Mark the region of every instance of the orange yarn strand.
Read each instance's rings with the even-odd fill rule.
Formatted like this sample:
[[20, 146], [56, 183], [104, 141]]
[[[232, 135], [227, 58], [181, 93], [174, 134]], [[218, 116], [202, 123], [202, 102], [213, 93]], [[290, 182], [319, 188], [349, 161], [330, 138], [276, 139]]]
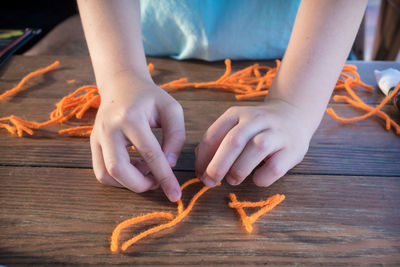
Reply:
[[[236, 209], [238, 213], [247, 232], [249, 232], [249, 233], [253, 231], [253, 228], [251, 224], [248, 219], [248, 217], [245, 212], [242, 206], [238, 205], [237, 205]], [[232, 202], [229, 203], [230, 208], [231, 206], [231, 205], [239, 203], [234, 193], [231, 193], [230, 196]]]
[[[34, 134], [33, 129], [38, 129], [58, 123], [62, 123], [72, 119], [74, 117], [80, 119], [89, 108], [98, 108], [100, 104], [100, 96], [98, 93], [97, 87], [92, 85], [87, 85], [79, 88], [72, 93], [64, 97], [56, 104], [56, 108], [50, 114], [50, 119], [44, 122], [39, 123], [39, 122], [23, 120], [13, 115], [8, 117], [0, 118], [0, 121], [8, 121], [10, 124], [3, 123], [0, 127], [6, 129], [12, 134], [16, 134], [21, 137], [25, 133], [30, 135]], [[65, 129], [58, 132], [61, 134], [67, 133], [71, 136], [89, 136], [92, 130], [88, 128], [84, 132], [82, 128], [72, 128], [70, 129]], [[93, 126], [82, 126], [87, 127], [93, 128]]]
[[373, 115], [374, 114], [379, 110], [396, 94], [399, 89], [400, 85], [400, 82], [399, 82], [389, 95], [385, 97], [379, 105], [375, 108], [374, 108], [367, 113], [361, 116], [350, 118], [339, 118], [338, 116], [338, 120], [344, 122], [348, 123], [349, 122], [353, 122], [359, 120], [361, 120]]
[[164, 89], [165, 88], [169, 87], [173, 87], [173, 85], [175, 85], [183, 83], [187, 81], [187, 78], [183, 78], [175, 80], [174, 80], [170, 82], [160, 85], [159, 87]]
[[[364, 110], [369, 111], [373, 110], [374, 108], [368, 105], [363, 102], [357, 102], [353, 100], [346, 96], [340, 95], [336, 95], [333, 97], [334, 101], [341, 101], [339, 100], [345, 101], [354, 106]], [[393, 126], [396, 130], [396, 134], [400, 134], [400, 125], [398, 124], [385, 113], [380, 110], [377, 110], [377, 115], [378, 115], [386, 121], [386, 130], [390, 130], [391, 126]], [[333, 117], [342, 118], [337, 115], [336, 114], [332, 108], [327, 108], [327, 113]]]
[[255, 64], [234, 73], [232, 73], [231, 60], [227, 59], [225, 61], [226, 68], [224, 74], [216, 81], [188, 83], [186, 78], [176, 80], [160, 85], [160, 87], [165, 89], [169, 92], [174, 90], [192, 87], [197, 88], [213, 88], [231, 92], [236, 94], [236, 100], [248, 99], [264, 95], [266, 95], [280, 64], [279, 60], [276, 61], [276, 67], [272, 68]]
[[55, 68], [55, 67], [59, 65], [59, 61], [55, 61], [55, 62], [48, 66], [42, 69], [37, 70], [32, 72], [27, 75], [13, 88], [7, 91], [0, 95], [0, 100], [4, 100], [7, 97], [14, 95], [23, 89], [23, 85], [30, 79], [34, 77], [48, 72]]
[[93, 131], [93, 126], [77, 126], [79, 127], [75, 127], [59, 130], [58, 133], [61, 134], [69, 134], [69, 136], [90, 136], [92, 129]]
[[[231, 192], [230, 197], [231, 201], [228, 205], [232, 208], [235, 208], [238, 212], [238, 213], [247, 232], [251, 233], [253, 230], [252, 224], [254, 224], [260, 216], [270, 211], [285, 199], [284, 195], [277, 194], [271, 197], [264, 201], [254, 202], [239, 202], [235, 194]], [[246, 207], [263, 207], [249, 216], [247, 216], [243, 208]]]
[[[188, 78], [181, 78], [161, 85], [159, 86], [168, 92], [188, 88], [212, 88], [234, 93], [237, 100], [245, 100], [266, 95], [280, 66], [280, 61], [276, 59], [276, 67], [260, 66], [258, 63], [232, 73], [231, 60], [226, 59], [225, 64], [226, 68], [224, 73], [220, 78], [215, 81], [201, 82], [187, 82]], [[34, 134], [33, 130], [38, 129], [59, 123], [61, 124], [73, 119], [82, 119], [84, 114], [91, 108], [98, 109], [101, 102], [97, 87], [93, 85], [87, 85], [79, 88], [72, 93], [64, 97], [56, 104], [56, 108], [50, 113], [49, 120], [42, 122], [28, 121], [20, 119], [15, 116], [11, 116], [0, 118], [1, 123], [0, 127], [13, 134], [21, 136], [25, 133], [30, 135]], [[353, 106], [368, 111], [364, 115], [352, 118], [343, 118], [337, 115], [331, 107], [326, 110], [329, 115], [340, 121], [348, 123], [364, 119], [376, 114], [385, 120], [387, 131], [393, 126], [399, 135], [400, 129], [397, 123], [386, 114], [379, 109], [389, 100], [389, 96], [385, 98], [379, 106], [374, 108], [364, 103], [352, 88], [360, 86], [370, 91], [374, 88], [361, 81], [360, 76], [357, 72], [357, 67], [352, 65], [344, 65], [340, 77], [335, 86], [335, 89], [344, 89], [352, 99], [334, 97], [334, 101], [343, 100]], [[58, 65], [58, 60], [47, 67], [33, 72], [24, 77], [17, 86], [7, 91], [0, 95], [0, 99], [10, 96], [20, 91], [25, 83], [34, 76], [48, 72]], [[92, 130], [75, 130], [72, 128], [69, 130], [65, 129], [58, 132], [61, 134], [67, 133], [71, 136], [89, 136]], [[148, 67], [149, 72], [154, 71], [154, 65], [149, 62]]]
[[151, 234], [156, 233], [162, 230], [173, 227], [181, 221], [189, 214], [198, 198], [205, 192], [209, 189], [207, 186], [204, 186], [199, 192], [194, 195], [189, 204], [188, 207], [179, 214], [171, 221], [167, 223], [151, 228], [143, 232], [127, 241], [122, 244], [121, 249], [122, 250], [124, 251], [130, 246], [141, 239]]
[[231, 71], [231, 60], [229, 59], [225, 59], [226, 70], [225, 73], [215, 82], [218, 83], [222, 82], [230, 75]]
[[[385, 113], [380, 110], [399, 90], [400, 82], [399, 82], [389, 95], [384, 98], [378, 106], [374, 107], [369, 106], [365, 103], [359, 98], [351, 87], [351, 84], [355, 81], [351, 78], [348, 78], [344, 83], [344, 88], [351, 97], [352, 99], [348, 98], [350, 97], [336, 95], [332, 98], [335, 101], [343, 100], [353, 106], [368, 111], [364, 115], [358, 116], [351, 118], [345, 118], [338, 116], [332, 108], [327, 108], [326, 111], [327, 113], [337, 120], [345, 123], [349, 123], [365, 119], [375, 114], [376, 114], [385, 119], [385, 126], [386, 130], [390, 130], [392, 125], [395, 129], [395, 133], [399, 135], [400, 133], [400, 126], [392, 119]], [[352, 74], [356, 77], [356, 81], [358, 85], [362, 86], [368, 90], [370, 89], [368, 85], [363, 84], [358, 81], [360, 75], [356, 74]]]
[[91, 108], [93, 104], [100, 103], [100, 95], [97, 95], [93, 97], [84, 104], [83, 105], [81, 110], [76, 114], [76, 118], [81, 119], [86, 111], [90, 108]]
[[268, 91], [259, 91], [257, 92], [249, 93], [242, 95], [237, 95], [234, 97], [238, 100], [250, 99], [256, 97], [256, 96], [260, 96], [267, 95], [268, 93]]
[[16, 128], [8, 124], [0, 123], [0, 128], [3, 128], [10, 132], [12, 134], [16, 134], [17, 131]]
[[171, 220], [175, 217], [170, 213], [164, 212], [154, 212], [141, 216], [140, 216], [126, 220], [119, 224], [114, 230], [111, 237], [111, 243], [110, 248], [112, 252], [114, 252], [118, 251], [118, 246], [119, 236], [122, 230], [130, 226], [138, 223], [156, 218], [164, 218], [170, 220]]
[[[255, 64], [234, 73], [232, 73], [231, 62], [228, 58], [225, 62], [226, 68], [225, 72], [219, 79], [215, 81], [192, 83], [188, 83], [186, 78], [181, 78], [159, 86], [162, 88], [173, 90], [191, 87], [198, 88], [213, 88], [235, 93], [238, 99], [245, 99], [267, 94], [270, 86], [279, 66], [280, 61], [276, 61], [277, 66], [273, 68], [262, 66]], [[0, 119], [0, 128], [4, 128], [12, 134], [16, 134], [21, 137], [25, 133], [30, 135], [34, 134], [34, 129], [38, 129], [59, 123], [61, 124], [74, 118], [78, 119], [82, 119], [83, 115], [91, 108], [98, 109], [101, 103], [101, 99], [96, 86], [92, 85], [87, 85], [80, 87], [70, 94], [62, 98], [56, 105], [55, 109], [50, 112], [49, 120], [43, 122], [27, 121], [12, 115]], [[196, 202], [209, 188], [204, 186], [193, 196], [186, 208], [180, 199], [177, 203], [177, 213], [175, 216], [168, 212], [155, 212], [129, 219], [119, 224], [114, 230], [111, 237], [110, 249], [114, 252], [118, 251], [119, 239], [122, 230], [130, 226], [149, 220], [163, 218], [169, 221], [151, 228], [141, 233], [122, 243], [120, 248], [124, 251], [138, 241], [150, 235], [172, 227], [181, 222], [192, 210]], [[269, 200], [250, 204], [261, 208], [260, 210], [249, 217], [245, 214], [243, 208], [249, 205], [247, 202], [239, 204], [235, 203], [237, 209], [242, 218], [243, 222], [249, 227], [248, 231], [252, 230], [251, 224], [257, 221], [258, 217], [272, 209], [279, 201]], [[89, 136], [93, 129], [93, 125], [86, 125], [62, 129], [57, 132], [61, 135], [66, 133], [70, 136]], [[16, 87], [4, 93], [2, 97], [10, 96], [19, 91], [27, 80], [36, 75], [49, 71], [59, 64], [58, 61], [45, 68], [34, 72], [25, 76]], [[195, 178], [188, 181], [181, 186], [182, 191], [191, 184], [198, 183], [199, 179]], [[154, 70], [154, 65], [150, 63], [148, 66], [149, 73]], [[71, 79], [68, 83], [73, 83]], [[132, 150], [136, 149], [132, 146]]]
[[153, 63], [149, 63], [147, 67], [148, 70], [151, 75], [154, 70], [154, 68], [155, 68]]
[[[149, 229], [137, 235], [125, 242], [121, 246], [121, 250], [125, 251], [129, 247], [141, 239], [165, 229], [170, 228], [182, 221], [190, 212], [195, 204], [199, 197], [205, 193], [210, 187], [204, 186], [193, 196], [185, 210], [183, 206], [181, 199], [177, 202], [178, 206], [178, 212], [176, 216], [172, 217], [168, 215], [168, 218], [166, 217], [166, 213], [160, 212], [154, 212], [150, 214], [129, 219], [119, 224], [115, 229], [111, 237], [111, 241], [110, 250], [113, 252], [117, 252], [118, 250], [119, 237], [121, 230], [144, 220], [140, 218], [147, 218], [149, 219], [157, 217], [162, 217], [162, 214], [165, 214], [164, 218], [171, 219], [168, 223], [162, 224]], [[198, 178], [193, 179], [189, 180], [181, 186], [181, 190], [192, 184], [200, 182]]]
[[[119, 224], [114, 230], [111, 237], [110, 250], [113, 252], [118, 252], [119, 248], [119, 239], [121, 231], [126, 228], [144, 221], [156, 218], [164, 218], [170, 220], [169, 222], [153, 227], [145, 231], [122, 243], [121, 248], [122, 251], [126, 251], [129, 247], [138, 241], [150, 235], [172, 227], [181, 222], [191, 211], [199, 197], [205, 193], [209, 189], [207, 186], [203, 186], [191, 199], [186, 209], [183, 208], [182, 200], [178, 200], [178, 213], [174, 218], [171, 213], [163, 212], [154, 212], [126, 220]], [[264, 201], [254, 202], [241, 202], [237, 201], [236, 195], [232, 193], [230, 195], [232, 202], [228, 203], [230, 207], [237, 209], [241, 217], [243, 223], [247, 231], [250, 232], [253, 230], [252, 224], [262, 215], [268, 212], [285, 199], [285, 196], [277, 194]], [[250, 216], [246, 215], [242, 207], [262, 207], [261, 209]], [[189, 185], [200, 182], [198, 178], [189, 180], [181, 186], [182, 191]]]
[[267, 204], [259, 210], [251, 215], [250, 218], [250, 222], [253, 223], [262, 215], [270, 211], [276, 206], [282, 202], [285, 198], [285, 196], [283, 195], [277, 194], [267, 199]]

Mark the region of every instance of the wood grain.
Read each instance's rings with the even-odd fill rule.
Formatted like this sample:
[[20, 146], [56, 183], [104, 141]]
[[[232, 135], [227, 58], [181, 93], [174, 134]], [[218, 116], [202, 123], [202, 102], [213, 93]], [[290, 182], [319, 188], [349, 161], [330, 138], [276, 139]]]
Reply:
[[[309, 151], [302, 162], [269, 188], [257, 188], [249, 177], [241, 186], [233, 187], [223, 183], [221, 187], [212, 189], [204, 195], [184, 222], [172, 229], [142, 240], [125, 253], [113, 254], [109, 252], [109, 238], [114, 227], [123, 220], [152, 211], [176, 211], [176, 205], [168, 202], [160, 189], [142, 194], [136, 194], [127, 190], [103, 186], [97, 182], [91, 169], [90, 149], [87, 138], [71, 138], [54, 134], [56, 126], [31, 137], [16, 138], [0, 130], [0, 264], [9, 266], [26, 265], [141, 265], [274, 265], [325, 266], [400, 266], [400, 146], [399, 137], [383, 129], [383, 122], [375, 117], [352, 124], [343, 124], [326, 115], [311, 142]], [[26, 119], [42, 121], [46, 119], [55, 102], [81, 85], [95, 83], [89, 57], [15, 56], [0, 71], [0, 93], [11, 88], [26, 74], [51, 63], [58, 58], [61, 62], [60, 68], [30, 82], [30, 88], [14, 97], [0, 103], [0, 116], [15, 114]], [[184, 108], [187, 133], [187, 140], [175, 172], [181, 183], [193, 177], [194, 149], [210, 124], [229, 107], [236, 105], [258, 105], [260, 100], [239, 102], [234, 100], [231, 94], [206, 90], [188, 90], [172, 93]], [[158, 84], [184, 76], [194, 81], [214, 80], [224, 72], [223, 62], [207, 63], [196, 61], [176, 61], [168, 59], [149, 59], [157, 66], [153, 77]], [[229, 192], [235, 192], [240, 200], [257, 201], [278, 193], [286, 194], [286, 200], [255, 223], [255, 232], [249, 235], [245, 232], [235, 211], [227, 206]], [[362, 79], [374, 85], [374, 68], [400, 67], [399, 63], [387, 62], [351, 62], [358, 66]], [[348, 117], [361, 114], [344, 104], [329, 103], [340, 114]], [[383, 97], [381, 93], [362, 93], [363, 98], [370, 104], [379, 103]], [[126, 239], [150, 226], [145, 224], [124, 231], [122, 239]], [[199, 189], [201, 185], [193, 185], [184, 191], [184, 203]], [[383, 109], [400, 123], [400, 116], [393, 106], [388, 105]], [[242, 61], [233, 64], [235, 70], [249, 65], [254, 62]], [[91, 112], [85, 119], [88, 124], [93, 120], [95, 113]], [[77, 80], [73, 86], [66, 83], [71, 79]], [[156, 129], [155, 133], [160, 141], [161, 133]]]
[[[310, 148], [304, 160], [290, 172], [295, 173], [333, 174], [354, 175], [400, 175], [400, 165], [396, 159], [400, 159], [400, 147], [399, 136], [395, 135], [393, 131], [385, 131], [382, 119], [376, 118], [371, 118], [352, 124], [344, 124], [333, 119], [326, 114], [319, 128], [311, 141]], [[0, 165], [35, 166], [59, 166], [68, 167], [91, 168], [91, 156], [87, 138], [81, 138], [59, 137], [54, 134], [59, 128], [55, 127], [48, 131], [38, 132], [38, 136], [22, 138], [13, 137], [3, 129], [0, 133]], [[194, 149], [201, 139], [204, 132], [227, 108], [237, 105], [257, 105], [259, 102], [249, 101], [220, 101], [217, 106], [213, 101], [197, 101], [181, 100], [185, 115], [187, 138], [183, 151], [175, 170], [194, 170]], [[44, 121], [53, 107], [49, 105], [46, 99], [33, 99], [25, 98], [18, 104], [3, 103], [0, 107], [0, 114], [6, 111], [10, 114], [19, 115], [26, 119]], [[362, 114], [343, 104], [332, 104], [336, 111], [343, 116], [352, 116]], [[395, 119], [400, 123], [400, 116], [392, 105], [384, 108]], [[161, 141], [161, 131], [155, 131], [156, 134]], [[94, 114], [85, 118], [90, 122]]]
[[[30, 72], [48, 65], [56, 60], [60, 60], [60, 66], [55, 70], [29, 83], [29, 90], [22, 92], [9, 101], [17, 104], [21, 98], [29, 97], [30, 99], [37, 98], [47, 99], [54, 98], [54, 102], [75, 89], [81, 85], [94, 84], [95, 80], [89, 57], [56, 56], [15, 56], [0, 69], [0, 92], [10, 89], [18, 83], [22, 77]], [[162, 84], [178, 78], [185, 77], [194, 82], [202, 82], [214, 80], [218, 78], [224, 73], [225, 67], [222, 61], [214, 62], [192, 61], [178, 61], [165, 58], [149, 58], [148, 61], [154, 63], [155, 67], [153, 78], [157, 84]], [[235, 100], [234, 95], [229, 93], [211, 90], [199, 89], [187, 89], [171, 93], [173, 96], [180, 100], [186, 100], [231, 101]], [[375, 77], [373, 73], [374, 69], [383, 69], [391, 67], [400, 69], [400, 63], [379, 61], [372, 64], [360, 61], [350, 61], [347, 63], [356, 65], [363, 81], [376, 87]], [[367, 103], [378, 103], [382, 98], [382, 94], [371, 94], [360, 89], [360, 94]], [[253, 61], [234, 61], [232, 66], [233, 72], [255, 63]], [[260, 64], [271, 66], [276, 64], [272, 61], [259, 61]], [[76, 84], [67, 84], [67, 80], [76, 79]], [[252, 101], [258, 101], [263, 98], [260, 98]]]
[[[394, 177], [327, 176], [323, 175], [288, 175], [269, 188], [256, 188], [249, 179], [239, 187], [232, 187], [224, 183], [221, 187], [212, 189], [201, 198], [190, 215], [180, 224], [171, 230], [152, 236], [140, 241], [125, 253], [113, 254], [109, 253], [109, 238], [114, 227], [120, 222], [131, 217], [158, 210], [175, 212], [175, 205], [167, 201], [160, 189], [138, 195], [127, 190], [107, 187], [96, 182], [91, 170], [83, 169], [8, 167], [0, 167], [0, 262], [7, 265], [28, 264], [43, 265], [47, 264], [114, 265], [128, 264], [147, 265], [192, 265], [196, 264], [209, 265], [257, 265], [261, 264], [284, 265], [295, 263], [302, 266], [323, 265], [341, 266], [358, 265], [362, 263], [395, 265], [400, 263], [400, 214], [398, 210], [400, 203], [400, 178]], [[255, 224], [255, 232], [251, 234], [245, 232], [235, 211], [227, 206], [229, 192], [235, 192], [240, 200], [260, 200], [277, 193], [284, 193], [287, 199], [271, 212], [263, 216]], [[123, 240], [150, 226], [145, 224], [123, 232]], [[193, 185], [183, 192], [185, 201], [199, 189], [199, 185]], [[193, 176], [192, 172], [176, 172], [182, 182]]]

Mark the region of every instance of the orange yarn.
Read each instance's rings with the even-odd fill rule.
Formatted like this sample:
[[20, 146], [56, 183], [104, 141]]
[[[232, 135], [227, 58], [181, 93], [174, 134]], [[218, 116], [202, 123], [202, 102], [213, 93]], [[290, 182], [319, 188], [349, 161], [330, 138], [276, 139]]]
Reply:
[[[6, 117], [0, 118], [0, 128], [4, 128], [12, 134], [16, 134], [21, 137], [25, 133], [31, 135], [35, 134], [33, 129], [38, 129], [59, 123], [63, 123], [72, 119], [81, 119], [90, 108], [99, 109], [101, 99], [96, 86], [92, 85], [86, 85], [77, 89], [72, 93], [64, 97], [56, 104], [56, 108], [51, 112], [49, 120], [40, 123], [38, 122], [24, 120], [13, 115]], [[162, 88], [179, 89], [189, 87], [193, 87], [198, 88], [200, 87], [221, 89], [237, 93], [237, 99], [244, 99], [254, 97], [260, 95], [265, 95], [279, 66], [280, 61], [276, 61], [277, 65], [275, 69], [261, 66], [255, 64], [249, 67], [231, 74], [231, 62], [228, 58], [225, 62], [226, 66], [226, 71], [217, 81], [198, 83], [187, 83], [187, 78], [182, 78], [159, 86]], [[163, 218], [169, 220], [168, 222], [151, 228], [124, 242], [120, 249], [124, 251], [141, 239], [165, 229], [170, 228], [181, 222], [191, 211], [199, 197], [205, 193], [209, 188], [205, 185], [194, 195], [185, 209], [181, 200], [177, 201], [177, 215], [174, 217], [171, 213], [165, 212], [155, 212], [129, 219], [121, 223], [115, 228], [111, 237], [110, 249], [114, 252], [118, 251], [119, 236], [122, 230], [132, 225], [142, 222], [158, 218]], [[253, 223], [263, 214], [269, 211], [283, 200], [284, 196], [278, 195], [261, 202], [249, 203], [251, 202], [238, 202], [235, 195], [231, 194], [232, 201], [229, 205], [237, 209], [247, 230], [251, 232]], [[31, 73], [24, 77], [18, 85], [2, 94], [0, 99], [13, 95], [20, 91], [25, 82], [32, 77], [49, 71], [59, 64], [58, 60], [51, 65], [45, 68]], [[89, 136], [94, 127], [91, 125], [66, 128], [58, 131], [59, 134], [68, 134], [71, 136]], [[243, 207], [256, 206], [263, 206], [260, 210], [249, 217], [244, 214]], [[188, 181], [181, 186], [181, 190], [190, 185], [199, 182], [199, 179], [195, 178]], [[154, 70], [154, 65], [150, 63], [148, 66], [149, 73]], [[263, 77], [261, 70], [267, 70]], [[69, 80], [68, 83], [73, 83], [75, 80]], [[130, 146], [134, 150], [135, 146]]]
[[154, 70], [154, 64], [150, 63], [149, 63], [147, 67], [148, 70], [151, 75]]
[[[143, 238], [147, 236], [158, 232], [165, 229], [170, 228], [182, 221], [191, 211], [198, 198], [206, 192], [210, 188], [204, 185], [193, 197], [190, 201], [186, 209], [184, 209], [181, 199], [177, 202], [178, 206], [178, 213], [174, 218], [171, 213], [159, 212], [155, 212], [145, 215], [129, 219], [121, 223], [114, 229], [111, 239], [110, 249], [113, 253], [118, 251], [119, 236], [121, 231], [125, 228], [143, 221], [148, 220], [155, 218], [165, 218], [170, 220], [169, 222], [156, 226], [145, 231], [124, 242], [121, 246], [121, 250], [124, 251], [128, 248], [133, 244]], [[186, 187], [192, 184], [200, 182], [199, 178], [195, 178], [188, 181], [181, 186], [182, 191]]]
[[37, 70], [32, 72], [27, 75], [13, 88], [7, 91], [0, 95], [0, 100], [2, 100], [17, 93], [23, 89], [23, 85], [29, 80], [34, 77], [48, 72], [55, 68], [55, 67], [59, 65], [59, 61], [55, 61], [55, 62], [48, 66], [42, 69]]
[[[225, 61], [226, 69], [223, 75], [215, 81], [193, 83], [189, 83], [187, 78], [182, 78], [160, 85], [160, 87], [169, 91], [177, 90], [190, 87], [195, 88], [212, 88], [226, 91], [234, 93], [237, 100], [243, 100], [266, 95], [271, 84], [280, 66], [280, 61], [276, 59], [276, 67], [261, 66], [258, 64], [254, 64], [241, 70], [232, 73], [231, 61], [227, 58]], [[96, 86], [92, 85], [87, 85], [79, 88], [69, 95], [64, 97], [56, 104], [56, 108], [50, 114], [50, 119], [42, 123], [24, 120], [13, 115], [0, 118], [0, 128], [5, 129], [12, 134], [15, 134], [21, 137], [25, 133], [29, 135], [33, 135], [35, 129], [43, 128], [51, 125], [64, 123], [73, 119], [81, 119], [90, 108], [98, 109], [101, 100]], [[400, 126], [385, 113], [380, 110], [383, 105], [378, 108], [374, 108], [366, 104], [357, 96], [352, 87], [360, 86], [371, 91], [373, 87], [364, 83], [360, 79], [360, 75], [356, 72], [358, 67], [351, 65], [345, 65], [334, 89], [345, 89], [351, 98], [337, 95], [333, 97], [334, 101], [343, 100], [356, 107], [367, 111], [366, 115], [350, 119], [341, 118], [334, 112], [332, 108], [327, 108], [327, 113], [334, 117], [335, 119], [346, 122], [350, 122], [366, 118], [375, 114], [386, 120], [386, 129], [389, 131], [392, 125], [395, 129], [397, 134], [400, 134]], [[0, 96], [0, 100], [13, 95], [20, 91], [27, 80], [37, 75], [45, 73], [59, 65], [58, 60], [47, 67], [33, 72], [24, 77], [17, 86], [5, 92]], [[58, 134], [67, 134], [71, 136], [90, 136], [93, 126], [87, 125], [59, 130]], [[150, 62], [147, 68], [151, 74], [154, 70], [154, 65]]]
[[[56, 108], [50, 114], [49, 120], [41, 123], [33, 121], [27, 121], [12, 115], [6, 117], [0, 118], [0, 122], [7, 122], [5, 123], [0, 123], [0, 128], [6, 129], [9, 133], [18, 135], [20, 138], [25, 133], [29, 135], [34, 135], [34, 129], [39, 129], [59, 123], [60, 124], [75, 119], [81, 119], [90, 108], [98, 109], [101, 100], [96, 85], [87, 85], [79, 88], [72, 93], [64, 97], [56, 104]], [[5, 92], [0, 96], [0, 100], [5, 99], [6, 97], [14, 95], [22, 90], [23, 85], [31, 78], [40, 74], [44, 74], [59, 65], [59, 61], [57, 61], [47, 67], [33, 72], [24, 77], [17, 86]], [[91, 124], [86, 126], [81, 126], [64, 129], [58, 131], [59, 134], [67, 134], [70, 136], [90, 136], [93, 127]], [[154, 69], [154, 65], [150, 62], [147, 70], [151, 73]], [[71, 84], [75, 82], [75, 80], [68, 80], [67, 83]]]
[[[257, 221], [260, 216], [270, 211], [285, 199], [284, 195], [277, 194], [271, 197], [266, 200], [257, 202], [239, 202], [236, 197], [235, 193], [231, 193], [230, 196], [231, 201], [228, 205], [232, 208], [235, 208], [238, 212], [242, 221], [243, 225], [248, 233], [250, 233], [254, 230], [252, 224]], [[243, 208], [247, 207], [263, 207], [249, 216], [247, 216]]]
[[93, 131], [93, 126], [77, 126], [79, 127], [74, 127], [61, 130], [58, 131], [59, 134], [63, 134], [67, 133], [71, 136], [90, 136], [92, 129]]
[[262, 96], [267, 94], [269, 92], [266, 90], [262, 91], [256, 90], [257, 92], [248, 93], [243, 95], [237, 95], [234, 97], [238, 100], [250, 99], [258, 96]]
[[[98, 93], [97, 87], [92, 85], [87, 85], [79, 88], [72, 93], [64, 97], [56, 104], [56, 108], [51, 112], [49, 120], [41, 123], [33, 121], [29, 121], [21, 119], [13, 115], [7, 116], [9, 117], [0, 118], [0, 121], [6, 121], [10, 124], [0, 124], [0, 128], [4, 128], [13, 134], [17, 133], [18, 136], [22, 136], [24, 132], [30, 135], [34, 134], [33, 129], [40, 129], [52, 125], [68, 121], [74, 118], [81, 119], [88, 109], [92, 108], [97, 109], [100, 105], [100, 96]], [[60, 130], [59, 134], [67, 133], [72, 136], [89, 136], [93, 127], [94, 126], [81, 126], [68, 129]]]
[[333, 98], [334, 102], [342, 100], [348, 103], [353, 106], [368, 111], [364, 115], [351, 118], [344, 118], [337, 115], [333, 108], [327, 108], [325, 111], [335, 119], [342, 122], [349, 123], [365, 119], [375, 114], [379, 115], [379, 116], [385, 120], [385, 128], [389, 131], [393, 125], [396, 135], [400, 135], [400, 126], [388, 115], [380, 109], [399, 91], [400, 81], [391, 93], [383, 99], [379, 105], [375, 107], [368, 105], [363, 101], [359, 98], [352, 88], [352, 86], [361, 86], [369, 90], [373, 89], [372, 87], [360, 81], [360, 76], [353, 70], [349, 70], [349, 73], [354, 74], [355, 79], [349, 75], [341, 75], [347, 79], [336, 87], [340, 88], [344, 88], [350, 97], [342, 95], [334, 95]]
[[194, 82], [188, 83], [187, 78], [183, 78], [169, 82], [160, 86], [162, 88], [168, 88], [167, 92], [191, 87], [198, 88], [212, 88], [232, 92], [236, 94], [236, 99], [238, 100], [247, 99], [259, 96], [266, 95], [280, 65], [280, 61], [276, 59], [276, 67], [272, 68], [255, 64], [236, 72], [232, 73], [231, 62], [230, 58], [225, 60], [226, 69], [223, 75], [215, 81], [205, 82]]
[[145, 215], [132, 218], [124, 221], [117, 226], [114, 230], [111, 237], [111, 243], [110, 248], [112, 252], [117, 252], [119, 248], [118, 247], [119, 236], [122, 230], [132, 225], [137, 224], [144, 221], [153, 219], [158, 218], [164, 218], [166, 219], [171, 220], [175, 217], [170, 213], [162, 212], [154, 212]]
[[[193, 197], [185, 210], [181, 200], [177, 201], [178, 207], [177, 206], [178, 211], [175, 217], [171, 213], [165, 212], [154, 212], [126, 220], [120, 223], [114, 230], [111, 237], [110, 250], [113, 252], [118, 252], [119, 248], [119, 237], [122, 230], [133, 225], [135, 225], [141, 222], [157, 218], [164, 218], [169, 220], [169, 222], [153, 227], [143, 232], [138, 234], [121, 245], [121, 250], [125, 251], [132, 245], [138, 241], [150, 235], [174, 226], [182, 221], [191, 211], [198, 198], [206, 192], [210, 188], [204, 185]], [[236, 198], [235, 194], [231, 193], [230, 195], [232, 202], [229, 203], [229, 206], [237, 209], [245, 226], [247, 231], [250, 232], [253, 230], [252, 225], [260, 216], [268, 212], [285, 199], [285, 196], [277, 194], [264, 201], [256, 202], [238, 202]], [[244, 213], [243, 208], [246, 207], [262, 207], [261, 209], [253, 214], [249, 217]], [[198, 178], [189, 180], [181, 186], [182, 191], [189, 185], [200, 182]]]

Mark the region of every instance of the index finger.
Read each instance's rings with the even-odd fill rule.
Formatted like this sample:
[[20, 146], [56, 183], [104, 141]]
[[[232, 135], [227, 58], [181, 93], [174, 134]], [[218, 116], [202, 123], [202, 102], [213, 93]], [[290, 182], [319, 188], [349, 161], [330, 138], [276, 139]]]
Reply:
[[109, 174], [121, 184], [127, 188], [133, 191], [138, 193], [143, 192], [148, 190], [154, 186], [154, 181], [145, 176], [136, 168], [130, 163], [129, 155], [125, 147], [124, 139], [121, 132], [108, 135], [104, 136], [101, 143], [101, 148], [103, 152], [104, 162], [107, 170]]
[[134, 127], [130, 124], [125, 125], [125, 134], [129, 140], [133, 143], [135, 147], [151, 171], [155, 178], [160, 184], [163, 190], [171, 202], [177, 202], [181, 197], [181, 190], [178, 182], [164, 154], [161, 149], [160, 145], [151, 130], [149, 125], [144, 122], [140, 123], [136, 122], [137, 127]]
[[223, 114], [208, 128], [203, 137], [197, 148], [196, 155], [195, 164], [195, 168], [197, 177], [201, 178], [203, 175], [207, 167], [225, 136], [238, 122], [238, 117], [229, 110], [228, 110]]

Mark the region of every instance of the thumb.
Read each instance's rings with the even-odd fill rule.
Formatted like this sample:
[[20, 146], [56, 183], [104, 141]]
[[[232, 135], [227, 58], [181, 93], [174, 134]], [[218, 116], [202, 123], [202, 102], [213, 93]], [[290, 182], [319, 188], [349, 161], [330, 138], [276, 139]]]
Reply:
[[161, 110], [160, 115], [160, 122], [162, 129], [163, 136], [162, 145], [162, 149], [171, 167], [175, 166], [180, 153], [184, 145], [186, 137], [185, 134], [185, 130], [183, 110], [180, 104], [174, 101], [173, 103], [166, 106]]

